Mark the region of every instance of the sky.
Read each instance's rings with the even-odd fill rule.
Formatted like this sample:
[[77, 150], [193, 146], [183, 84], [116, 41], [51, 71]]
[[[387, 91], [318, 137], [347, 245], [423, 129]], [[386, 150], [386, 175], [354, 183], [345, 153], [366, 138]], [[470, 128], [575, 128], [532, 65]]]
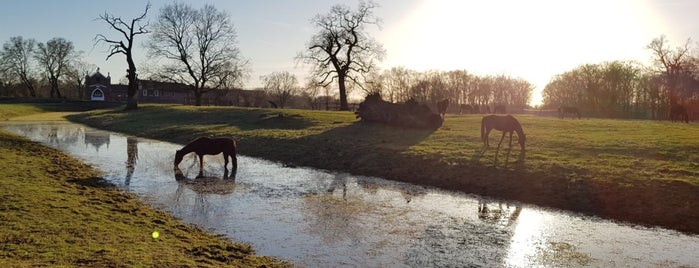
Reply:
[[[661, 35], [666, 35], [672, 47], [680, 46], [690, 37], [695, 44], [699, 37], [699, 24], [695, 17], [699, 2], [695, 0], [464, 0], [375, 0], [379, 6], [374, 13], [382, 20], [381, 27], [370, 26], [367, 31], [386, 48], [386, 56], [380, 67], [384, 69], [401, 66], [418, 71], [439, 70], [465, 70], [478, 75], [506, 75], [527, 80], [535, 86], [532, 105], [541, 101], [540, 92], [553, 76], [570, 70], [583, 64], [617, 60], [634, 60], [649, 65], [652, 56], [646, 45]], [[335, 4], [344, 4], [356, 10], [358, 1], [316, 0], [271, 0], [249, 1], [227, 0], [185, 1], [196, 9], [208, 3], [229, 13], [238, 36], [238, 45], [243, 57], [250, 60], [250, 74], [243, 87], [249, 89], [262, 86], [259, 77], [273, 72], [288, 71], [296, 75], [300, 82], [308, 77], [308, 67], [295, 60], [296, 55], [303, 50], [315, 31], [309, 20], [318, 14], [326, 14]], [[126, 62], [122, 55], [114, 56], [107, 61], [107, 46], [94, 43], [95, 34], [103, 34], [111, 38], [119, 37], [104, 22], [95, 19], [105, 12], [129, 20], [142, 14], [147, 2], [142, 0], [115, 1], [83, 0], [0, 0], [0, 42], [4, 44], [14, 35], [45, 42], [55, 37], [61, 37], [73, 42], [77, 51], [82, 51], [84, 60], [100, 68], [100, 72], [111, 75], [116, 82], [125, 76]], [[147, 38], [141, 35], [134, 51], [137, 68], [143, 69], [150, 60], [142, 44]], [[152, 0], [147, 20], [154, 22], [163, 6], [173, 3], [172, 0]]]

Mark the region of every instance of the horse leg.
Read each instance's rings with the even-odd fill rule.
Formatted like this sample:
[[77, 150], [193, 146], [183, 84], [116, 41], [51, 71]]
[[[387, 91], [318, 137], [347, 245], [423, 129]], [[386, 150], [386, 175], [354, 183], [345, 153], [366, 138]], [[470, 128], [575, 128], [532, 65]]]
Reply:
[[224, 161], [224, 169], [227, 173], [227, 168], [229, 160], [229, 155], [227, 153], [223, 153]]
[[488, 147], [489, 147], [489, 133], [490, 133], [492, 129], [488, 128], [486, 128], [486, 131], [484, 137], [483, 136], [484, 149]]
[[203, 167], [204, 169], [203, 156], [205, 155], [198, 155], [200, 164], [200, 169], [198, 177], [199, 175], [199, 177], [203, 177]]
[[512, 138], [513, 132], [509, 132], [509, 146], [510, 150], [512, 146]]
[[504, 130], [503, 133], [501, 137], [501, 139], [498, 145], [497, 149], [499, 150], [499, 149], [504, 138], [506, 134], [506, 133]]

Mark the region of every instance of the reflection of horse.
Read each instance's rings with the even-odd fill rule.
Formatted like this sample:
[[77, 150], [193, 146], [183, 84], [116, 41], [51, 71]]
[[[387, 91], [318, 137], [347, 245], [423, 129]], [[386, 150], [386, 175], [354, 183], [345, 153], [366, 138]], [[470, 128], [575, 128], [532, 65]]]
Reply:
[[510, 203], [505, 203], [504, 208], [502, 202], [497, 202], [497, 207], [488, 207], [489, 203], [485, 200], [479, 198], [478, 209], [478, 218], [483, 221], [492, 224], [498, 224], [504, 226], [509, 226], [513, 224], [517, 219], [521, 213], [522, 207], [516, 204], [512, 210]]
[[199, 177], [203, 176], [203, 155], [216, 155], [223, 152], [224, 160], [224, 168], [227, 173], [228, 158], [231, 157], [232, 163], [232, 171], [237, 170], [236, 145], [235, 140], [228, 138], [216, 138], [200, 137], [187, 144], [181, 149], [176, 151], [174, 164], [176, 172], [179, 168], [177, 167], [187, 153], [195, 152], [199, 158], [200, 166]]
[[677, 105], [673, 105], [670, 109], [670, 114], [669, 116], [671, 121], [674, 122], [677, 120], [681, 121], [680, 122], [684, 121], [685, 123], [689, 123], [687, 110], [684, 106], [675, 104]]
[[580, 114], [577, 108], [575, 107], [559, 106], [558, 109], [559, 116], [562, 120], [564, 118], [565, 114], [577, 115], [577, 118], [580, 119]]
[[512, 136], [513, 132], [517, 132], [518, 137], [518, 141], [521, 147], [521, 150], [525, 151], [525, 143], [526, 137], [524, 133], [520, 124], [517, 119], [510, 115], [502, 116], [495, 115], [491, 115], [483, 117], [481, 125], [481, 138], [484, 144], [484, 149], [489, 146], [488, 137], [491, 130], [495, 129], [503, 132], [501, 139], [498, 145], [498, 150], [504, 138], [506, 133], [510, 133], [510, 139], [509, 143], [510, 149], [512, 145]]
[[438, 112], [442, 118], [443, 118], [447, 110], [449, 103], [449, 99], [444, 99], [442, 100], [437, 102]]

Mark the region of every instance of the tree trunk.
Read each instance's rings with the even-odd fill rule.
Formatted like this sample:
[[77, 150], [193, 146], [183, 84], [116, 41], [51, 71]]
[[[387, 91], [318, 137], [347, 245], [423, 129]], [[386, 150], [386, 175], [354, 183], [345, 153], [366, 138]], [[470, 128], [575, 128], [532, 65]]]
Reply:
[[339, 74], [338, 76], [338, 80], [340, 103], [340, 110], [343, 111], [349, 111], [349, 109], [347, 101], [347, 94], [345, 84], [345, 75], [343, 74]]
[[130, 52], [126, 54], [127, 57], [127, 61], [129, 68], [127, 71], [127, 78], [129, 82], [128, 87], [128, 91], [127, 104], [125, 110], [133, 110], [137, 109], [138, 104], [137, 99], [138, 88], [138, 84], [136, 72], [136, 67], [133, 61], [131, 53]]
[[197, 106], [201, 106], [202, 104], [202, 95], [203, 95], [201, 91], [197, 90], [196, 92], [195, 90], [195, 105]]

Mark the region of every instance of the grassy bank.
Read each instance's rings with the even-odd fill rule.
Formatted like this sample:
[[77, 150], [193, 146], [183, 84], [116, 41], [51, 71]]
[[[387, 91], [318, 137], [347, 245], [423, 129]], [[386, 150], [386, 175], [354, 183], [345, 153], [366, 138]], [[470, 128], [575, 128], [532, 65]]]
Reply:
[[[443, 128], [433, 131], [389, 127], [358, 122], [351, 112], [251, 109], [223, 107], [199, 107], [175, 105], [141, 105], [137, 111], [102, 110], [70, 116], [70, 120], [85, 123], [95, 127], [184, 144], [197, 136], [232, 136], [238, 139], [241, 154], [294, 164], [374, 176], [506, 199], [515, 200], [647, 225], [655, 225], [699, 234], [699, 214], [695, 211], [699, 202], [699, 128], [698, 124], [681, 124], [668, 122], [594, 119], [571, 120], [523, 115], [518, 116], [527, 135], [527, 152], [492, 148], [480, 155], [480, 115], [447, 115]], [[491, 135], [491, 143], [496, 144], [499, 132]]]
[[[58, 151], [0, 130], [0, 163], [6, 168], [0, 169], [0, 249], [0, 267], [75, 266], [106, 267], [218, 267], [223, 266], [260, 267], [286, 266], [286, 264], [275, 259], [254, 255], [254, 251], [247, 245], [236, 244], [174, 219], [170, 214], [151, 209], [136, 197], [114, 188], [100, 178], [96, 170]], [[45, 111], [41, 105], [17, 106], [0, 105], [0, 115], [5, 116], [41, 112]], [[153, 238], [153, 231], [159, 232], [159, 237]]]

